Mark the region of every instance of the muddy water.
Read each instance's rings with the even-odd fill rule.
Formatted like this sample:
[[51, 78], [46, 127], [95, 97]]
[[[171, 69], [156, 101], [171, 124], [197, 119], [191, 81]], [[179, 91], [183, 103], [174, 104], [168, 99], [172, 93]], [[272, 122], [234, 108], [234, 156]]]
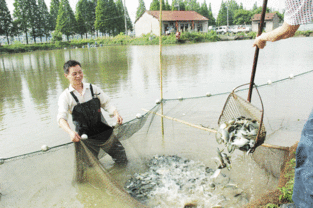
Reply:
[[[0, 91], [0, 157], [6, 158], [39, 150], [42, 145], [54, 146], [69, 142], [69, 137], [57, 126], [56, 119], [58, 95], [69, 85], [63, 75], [62, 67], [64, 62], [70, 59], [75, 59], [81, 62], [85, 76], [85, 81], [97, 84], [110, 96], [126, 122], [133, 119], [137, 113], [144, 113], [141, 108], [149, 109], [154, 106], [155, 101], [160, 95], [158, 46], [128, 46], [124, 47], [109, 47], [85, 49], [73, 49], [50, 51], [40, 51], [29, 53], [5, 55], [0, 56]], [[163, 47], [163, 75], [164, 97], [169, 98], [202, 96], [209, 92], [213, 94], [229, 91], [241, 84], [249, 82], [253, 59], [254, 51], [252, 47], [252, 40], [243, 41], [208, 43], [190, 45], [168, 46]], [[312, 90], [310, 79], [304, 79], [300, 85], [286, 85], [282, 88], [275, 86], [262, 90], [265, 107], [274, 120], [268, 128], [277, 133], [272, 136], [274, 143], [290, 145], [297, 140], [304, 122], [311, 110], [312, 98], [305, 91]], [[288, 77], [291, 74], [298, 74], [312, 69], [312, 38], [296, 38], [274, 43], [270, 43], [260, 53], [255, 83], [260, 84]], [[215, 146], [208, 157], [202, 146], [207, 144], [189, 142], [190, 137], [184, 136], [185, 141], [191, 146], [193, 151], [198, 151], [196, 156], [183, 146], [174, 148], [173, 152], [192, 159], [207, 157], [204, 161], [206, 165], [213, 166], [212, 157], [215, 151]], [[70, 202], [88, 205], [88, 200], [77, 201], [76, 195], [89, 189], [80, 188], [76, 193], [70, 185], [65, 187], [72, 191]], [[238, 175], [245, 164], [239, 165], [244, 158], [240, 155], [233, 159], [239, 163], [233, 171]], [[8, 172], [2, 173], [1, 178], [6, 177], [10, 174], [21, 174], [13, 172], [14, 168], [8, 168]], [[127, 173], [120, 174], [123, 181], [135, 172], [131, 170]], [[262, 189], [276, 183], [265, 177], [268, 183], [264, 183]], [[130, 151], [128, 156], [135, 158], [138, 151]], [[23, 188], [27, 194], [27, 187], [31, 186], [32, 180]], [[284, 105], [277, 105], [276, 100], [283, 100]], [[55, 196], [57, 202], [65, 192], [61, 192], [59, 196]], [[37, 194], [44, 197], [44, 191], [40, 190]], [[244, 177], [238, 179], [238, 183], [244, 183]], [[60, 184], [64, 179], [53, 178]], [[2, 183], [0, 192], [5, 193]], [[105, 115], [110, 123], [115, 122]], [[19, 180], [24, 181], [23, 177], [15, 177]], [[15, 201], [14, 196], [10, 195], [11, 201]], [[280, 137], [288, 139], [279, 142]], [[251, 187], [257, 190], [261, 187]], [[49, 163], [54, 163], [50, 158]], [[34, 165], [34, 160], [29, 162]], [[170, 142], [166, 145], [174, 144]]]

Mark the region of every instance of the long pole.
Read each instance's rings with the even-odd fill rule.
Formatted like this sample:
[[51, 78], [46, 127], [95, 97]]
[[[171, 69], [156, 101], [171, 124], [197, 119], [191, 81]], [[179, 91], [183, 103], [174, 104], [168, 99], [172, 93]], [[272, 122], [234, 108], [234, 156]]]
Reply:
[[[249, 88], [249, 91], [247, 100], [251, 103], [252, 93], [254, 82], [256, 70], [258, 59], [259, 52], [259, 48], [256, 46], [253, 65], [251, 76]], [[258, 36], [261, 35], [264, 24], [264, 20], [266, 11], [267, 4], [267, 0], [264, 0], [263, 3], [262, 11], [261, 15], [260, 24], [258, 30]]]
[[[159, 34], [159, 59], [160, 77], [160, 90], [161, 108], [161, 113], [163, 116], [163, 81], [162, 64], [162, 33], [163, 29], [162, 18], [162, 0], [160, 0], [160, 6], [159, 23], [159, 27], [160, 31]], [[162, 135], [164, 138], [164, 124], [163, 117], [161, 119], [162, 131]]]

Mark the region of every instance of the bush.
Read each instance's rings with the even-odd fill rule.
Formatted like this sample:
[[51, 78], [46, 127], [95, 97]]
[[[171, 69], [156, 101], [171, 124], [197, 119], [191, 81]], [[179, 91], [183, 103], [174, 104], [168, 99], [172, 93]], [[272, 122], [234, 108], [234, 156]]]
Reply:
[[61, 32], [56, 30], [56, 32], [55, 30], [52, 34], [52, 42], [61, 41], [62, 41], [62, 33]]

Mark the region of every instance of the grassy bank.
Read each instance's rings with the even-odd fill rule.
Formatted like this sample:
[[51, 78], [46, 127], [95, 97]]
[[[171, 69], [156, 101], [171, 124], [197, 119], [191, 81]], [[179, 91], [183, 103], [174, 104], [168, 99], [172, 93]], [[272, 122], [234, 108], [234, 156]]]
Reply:
[[[85, 39], [66, 41], [59, 41], [47, 43], [28, 44], [28, 45], [17, 42], [11, 45], [6, 45], [0, 46], [0, 53], [14, 53], [29, 52], [39, 50], [49, 50], [69, 48], [79, 48], [91, 46], [103, 46], [126, 45], [159, 45], [159, 37], [152, 34], [143, 35], [142, 37], [134, 37], [126, 36], [121, 34], [114, 37], [104, 37], [93, 39]], [[187, 43], [213, 42], [218, 41], [225, 40], [225, 37], [231, 37], [235, 36], [240, 37], [253, 38], [257, 37], [255, 32], [251, 32], [247, 34], [243, 33], [237, 34], [233, 34], [217, 35], [215, 31], [211, 31], [207, 33], [189, 32], [182, 32], [181, 37], [182, 42]], [[170, 34], [172, 35], [162, 36], [162, 44], [166, 45], [181, 44], [176, 41], [175, 34]], [[294, 37], [306, 37], [313, 36], [313, 31], [297, 31]]]
[[[25, 44], [21, 44], [20, 42], [16, 42], [11, 45], [6, 45], [0, 46], [0, 53], [12, 53], [29, 52], [39, 50], [49, 50], [69, 48], [76, 48], [88, 47], [88, 45], [94, 47], [104, 46], [125, 45], [159, 45], [159, 37], [149, 34], [145, 35], [141, 37], [134, 37], [126, 36], [121, 34], [114, 37], [103, 37], [95, 39], [86, 39], [66, 41], [58, 41], [49, 43]], [[181, 34], [181, 41], [188, 43], [211, 42], [218, 41], [219, 39], [217, 34], [213, 31], [207, 33], [186, 32]], [[162, 44], [165, 45], [178, 44], [176, 40], [175, 33], [167, 36], [162, 36]]]

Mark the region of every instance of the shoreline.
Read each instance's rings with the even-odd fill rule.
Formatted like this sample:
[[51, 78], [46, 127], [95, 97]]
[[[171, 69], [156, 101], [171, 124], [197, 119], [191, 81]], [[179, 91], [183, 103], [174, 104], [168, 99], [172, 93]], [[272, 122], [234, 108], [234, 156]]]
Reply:
[[[42, 43], [30, 44], [26, 45], [19, 42], [9, 45], [0, 45], [0, 54], [9, 54], [20, 53], [44, 50], [72, 49], [83, 48], [101, 47], [110, 46], [135, 45], [159, 45], [159, 37], [152, 34], [143, 35], [142, 37], [132, 37], [121, 34], [114, 37], [102, 37], [94, 39], [85, 39], [65, 41], [58, 41], [47, 43]], [[172, 34], [167, 36], [162, 36], [162, 44], [167, 45], [188, 44], [209, 42], [226, 41], [232, 41], [252, 39], [256, 37], [256, 32], [251, 32], [247, 34], [243, 33], [238, 34], [234, 35], [229, 34], [227, 35], [219, 35], [214, 31], [212, 31], [208, 33], [200, 33], [190, 32], [182, 33], [181, 38], [182, 42], [177, 42], [175, 35], [176, 34]], [[313, 31], [297, 31], [294, 37], [313, 37]]]

